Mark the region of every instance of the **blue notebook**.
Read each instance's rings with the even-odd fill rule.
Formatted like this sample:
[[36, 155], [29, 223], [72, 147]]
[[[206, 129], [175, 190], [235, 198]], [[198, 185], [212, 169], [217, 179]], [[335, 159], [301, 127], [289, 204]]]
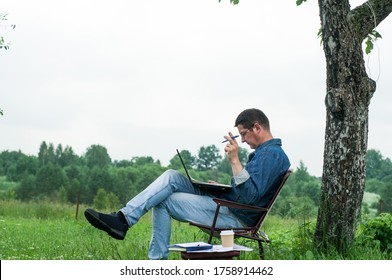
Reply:
[[180, 251], [189, 252], [201, 250], [207, 250], [212, 248], [213, 246], [210, 244], [203, 242], [191, 242], [189, 243], [181, 243], [170, 245], [169, 246], [169, 251]]

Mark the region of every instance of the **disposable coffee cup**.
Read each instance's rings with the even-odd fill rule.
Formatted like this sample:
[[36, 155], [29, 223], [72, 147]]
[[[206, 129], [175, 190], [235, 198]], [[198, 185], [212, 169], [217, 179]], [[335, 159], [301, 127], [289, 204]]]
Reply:
[[226, 249], [233, 249], [234, 243], [234, 234], [233, 230], [224, 230], [226, 231], [221, 231], [220, 236], [221, 234], [222, 247]]

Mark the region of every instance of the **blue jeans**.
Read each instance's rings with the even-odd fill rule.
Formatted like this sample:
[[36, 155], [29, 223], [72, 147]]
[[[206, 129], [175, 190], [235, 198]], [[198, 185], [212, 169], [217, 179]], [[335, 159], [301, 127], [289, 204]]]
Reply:
[[[194, 222], [211, 226], [217, 204], [213, 200], [214, 197], [206, 191], [194, 187], [185, 176], [174, 170], [168, 170], [160, 176], [143, 191], [128, 202], [126, 206], [120, 210], [125, 216], [129, 225], [131, 226], [137, 223], [144, 214], [151, 209], [153, 214], [153, 222], [152, 235], [148, 255], [150, 259], [167, 259], [169, 254], [168, 247], [170, 243], [171, 229], [171, 218], [183, 222]], [[242, 224], [227, 207], [221, 207], [219, 217], [217, 222], [217, 226], [222, 227], [238, 227]], [[190, 242], [193, 240], [184, 240], [180, 242]]]

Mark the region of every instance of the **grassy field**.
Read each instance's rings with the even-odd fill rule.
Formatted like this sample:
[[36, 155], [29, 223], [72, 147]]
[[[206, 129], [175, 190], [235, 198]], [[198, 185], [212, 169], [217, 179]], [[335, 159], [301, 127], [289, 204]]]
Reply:
[[[151, 218], [149, 214], [145, 215], [138, 224], [131, 228], [124, 241], [114, 240], [105, 233], [97, 230], [88, 224], [83, 215], [85, 206], [80, 206], [78, 220], [75, 216], [75, 206], [46, 203], [21, 203], [14, 201], [0, 201], [0, 259], [5, 260], [125, 260], [133, 259], [138, 260], [147, 259], [147, 253], [151, 232]], [[269, 216], [264, 224], [263, 229], [269, 236], [273, 242], [265, 246], [266, 259], [281, 260], [286, 259], [344, 259], [337, 254], [332, 252], [326, 256], [314, 252], [311, 242], [313, 222], [303, 218], [299, 220], [291, 219], [284, 219], [274, 216]], [[172, 243], [196, 241], [206, 241], [208, 235], [185, 223], [172, 222]], [[358, 247], [345, 259], [390, 259], [390, 255], [385, 255], [375, 248], [369, 248]], [[258, 259], [256, 242], [238, 240], [237, 243], [255, 248], [254, 252], [242, 252], [239, 259]], [[170, 253], [170, 259], [179, 259], [179, 253]], [[216, 244], [220, 240], [215, 240]]]

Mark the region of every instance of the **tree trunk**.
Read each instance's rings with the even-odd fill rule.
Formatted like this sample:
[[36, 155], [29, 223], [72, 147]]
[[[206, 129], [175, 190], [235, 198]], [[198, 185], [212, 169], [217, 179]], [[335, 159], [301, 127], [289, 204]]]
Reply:
[[372, 0], [351, 11], [348, 0], [319, 0], [323, 45], [326, 59], [327, 77], [327, 88], [325, 100], [326, 110], [326, 125], [322, 185], [319, 210], [315, 236], [316, 243], [326, 250], [331, 246], [339, 252], [344, 254], [354, 238], [357, 218], [359, 218], [364, 191], [366, 168], [366, 157], [368, 137], [368, 111], [371, 98], [376, 88], [375, 82], [367, 76], [363, 59], [362, 42], [366, 37], [391, 11], [391, 0]]

